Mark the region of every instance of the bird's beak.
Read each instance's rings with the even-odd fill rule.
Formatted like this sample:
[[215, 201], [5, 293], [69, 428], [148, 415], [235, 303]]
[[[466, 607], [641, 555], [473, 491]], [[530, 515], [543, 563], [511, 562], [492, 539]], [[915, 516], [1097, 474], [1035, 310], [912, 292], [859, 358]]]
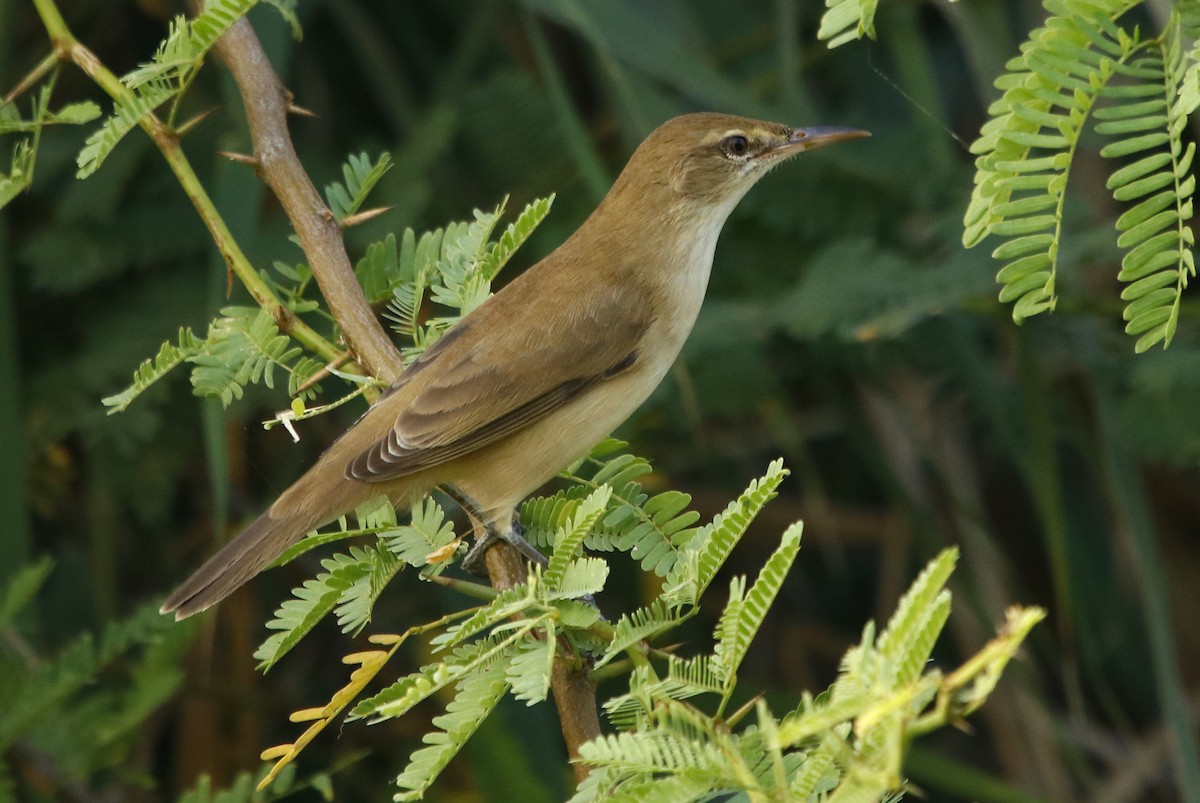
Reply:
[[772, 149], [769, 153], [773, 156], [788, 156], [847, 140], [872, 136], [869, 131], [846, 127], [823, 127], [796, 128], [792, 130], [786, 142]]

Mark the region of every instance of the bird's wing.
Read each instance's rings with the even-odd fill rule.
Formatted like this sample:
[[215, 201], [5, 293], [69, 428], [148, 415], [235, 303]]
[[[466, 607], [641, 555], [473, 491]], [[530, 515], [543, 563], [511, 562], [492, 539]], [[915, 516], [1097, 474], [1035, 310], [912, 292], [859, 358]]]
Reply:
[[535, 310], [509, 308], [497, 297], [449, 332], [408, 373], [409, 389], [396, 395], [409, 399], [384, 437], [352, 459], [346, 469], [346, 477], [365, 482], [389, 481], [455, 459], [531, 425], [594, 385], [631, 368], [637, 361], [641, 338], [649, 324], [645, 300], [633, 288], [613, 288], [601, 298], [572, 298], [566, 306], [548, 310], [542, 319]]

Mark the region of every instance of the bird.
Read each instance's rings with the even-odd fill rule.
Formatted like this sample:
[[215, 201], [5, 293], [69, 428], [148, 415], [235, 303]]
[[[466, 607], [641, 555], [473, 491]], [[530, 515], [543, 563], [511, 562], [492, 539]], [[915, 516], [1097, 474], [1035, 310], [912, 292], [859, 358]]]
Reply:
[[645, 401], [672, 366], [693, 326], [705, 296], [719, 234], [738, 201], [772, 168], [802, 152], [868, 135], [865, 130], [843, 127], [795, 127], [707, 111], [664, 121], [639, 145], [595, 211], [557, 248], [466, 315], [427, 349], [337, 441], [257, 519], [219, 550], [168, 597], [160, 610], [182, 619], [208, 609], [251, 579], [309, 532], [383, 493], [399, 508], [409, 507], [431, 490], [442, 489], [484, 528], [468, 559], [503, 540], [534, 561], [541, 555], [523, 540], [515, 509], [526, 497], [609, 435]]

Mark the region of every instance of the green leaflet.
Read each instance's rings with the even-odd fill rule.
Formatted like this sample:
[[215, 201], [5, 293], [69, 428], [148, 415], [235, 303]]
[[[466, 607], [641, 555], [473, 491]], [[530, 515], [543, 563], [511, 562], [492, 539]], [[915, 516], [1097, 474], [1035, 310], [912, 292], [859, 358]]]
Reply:
[[1161, 37], [1150, 39], [1123, 23], [1123, 15], [1139, 3], [1128, 0], [1047, 0], [1044, 26], [1033, 31], [996, 85], [1004, 94], [989, 109], [990, 118], [970, 150], [978, 156], [974, 191], [963, 220], [963, 244], [970, 248], [990, 235], [1004, 240], [992, 252], [1003, 264], [997, 273], [1001, 302], [1011, 304], [1015, 322], [1054, 308], [1065, 192], [1079, 139], [1090, 117], [1096, 117], [1095, 131], [1110, 140], [1100, 154], [1118, 160], [1107, 183], [1117, 201], [1135, 204], [1117, 222], [1117, 245], [1126, 251], [1119, 278], [1125, 282], [1127, 333], [1139, 336], [1134, 349], [1140, 352], [1158, 343], [1168, 345], [1177, 325], [1180, 294], [1195, 270], [1191, 229], [1194, 145], [1180, 142], [1187, 115], [1199, 102], [1193, 87], [1198, 51], [1183, 52], [1181, 14], [1174, 6]]

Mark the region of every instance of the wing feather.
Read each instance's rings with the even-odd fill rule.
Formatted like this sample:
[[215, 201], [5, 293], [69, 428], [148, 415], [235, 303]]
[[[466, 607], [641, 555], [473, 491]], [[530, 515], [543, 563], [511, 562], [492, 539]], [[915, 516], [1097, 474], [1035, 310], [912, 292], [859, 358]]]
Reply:
[[[345, 470], [348, 478], [368, 482], [387, 482], [461, 457], [535, 423], [588, 389], [636, 365], [641, 338], [649, 324], [643, 300], [631, 290], [610, 291], [603, 302], [574, 298], [568, 303], [576, 309], [557, 309], [551, 318], [529, 318], [527, 311], [506, 309], [499, 296], [480, 307], [468, 319], [446, 334], [400, 381], [409, 384], [409, 400], [386, 435], [352, 459]], [[510, 319], [514, 312], [525, 317]]]

